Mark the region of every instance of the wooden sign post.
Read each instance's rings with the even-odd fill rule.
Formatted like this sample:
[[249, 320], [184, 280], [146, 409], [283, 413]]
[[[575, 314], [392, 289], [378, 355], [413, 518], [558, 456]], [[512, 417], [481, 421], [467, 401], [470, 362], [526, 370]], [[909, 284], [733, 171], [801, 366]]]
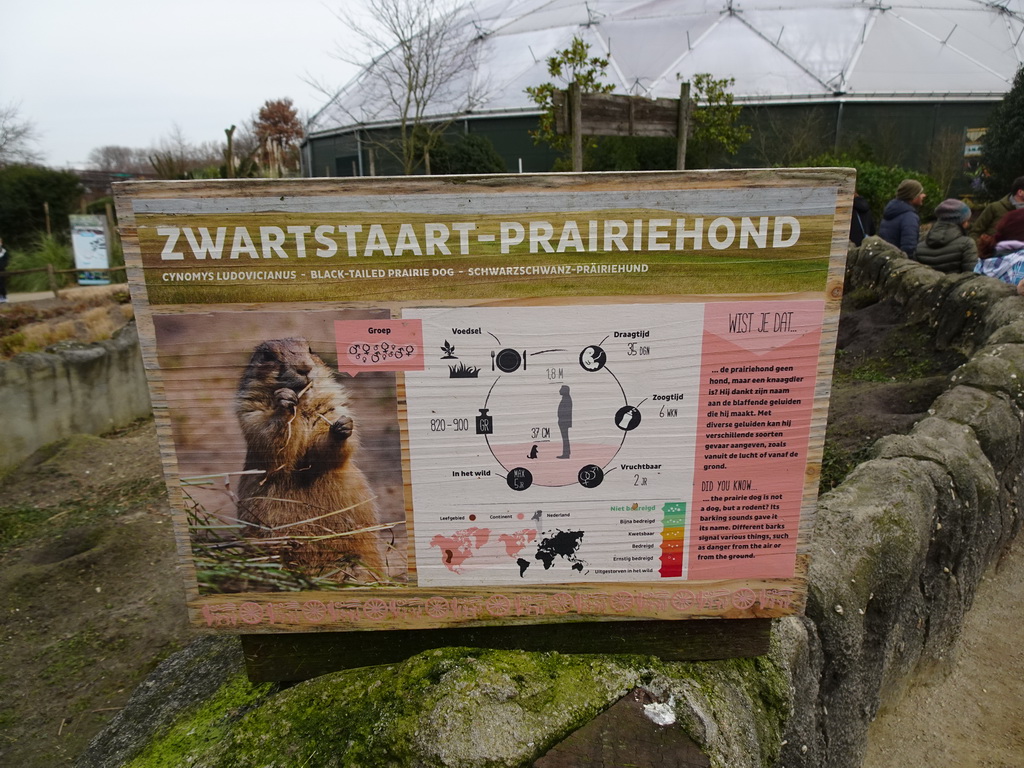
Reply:
[[670, 658], [763, 653], [768, 619], [798, 613], [805, 603], [806, 541], [815, 506], [853, 185], [848, 168], [764, 171], [194, 182], [129, 182], [117, 185], [117, 205], [193, 622], [206, 630], [247, 635], [254, 676], [302, 676], [334, 666], [388, 661], [434, 643], [660, 653]]
[[677, 170], [685, 170], [685, 154], [690, 127], [691, 103], [689, 82], [682, 82], [679, 99], [651, 99], [634, 96], [600, 93], [582, 93], [578, 83], [571, 83], [567, 90], [555, 92], [555, 132], [570, 135], [571, 156], [574, 172], [583, 171], [583, 136], [673, 137], [677, 139]]

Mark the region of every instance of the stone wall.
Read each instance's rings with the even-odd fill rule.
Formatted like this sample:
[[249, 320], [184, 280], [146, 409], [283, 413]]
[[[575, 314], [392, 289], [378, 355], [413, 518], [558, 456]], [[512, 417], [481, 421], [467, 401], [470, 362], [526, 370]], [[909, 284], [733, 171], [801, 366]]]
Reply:
[[152, 413], [135, 323], [130, 323], [109, 340], [90, 344], [70, 343], [56, 345], [46, 352], [21, 354], [9, 361], [0, 363], [0, 402], [2, 406], [4, 433], [0, 446], [0, 474], [10, 470], [43, 445], [80, 433], [99, 434], [123, 427]]
[[779, 765], [840, 768], [860, 766], [865, 749], [867, 728], [882, 702], [900, 693], [914, 672], [942, 663], [956, 642], [980, 579], [1020, 529], [1024, 372], [1024, 301], [1008, 284], [969, 274], [945, 275], [909, 260], [876, 237], [849, 253], [847, 286], [869, 287], [905, 306], [910, 319], [928, 321], [940, 346], [958, 349], [970, 359], [950, 376], [949, 386], [909, 435], [884, 437], [875, 444], [872, 459], [858, 466], [841, 486], [820, 498], [812, 545], [808, 609], [804, 618], [787, 620], [802, 624], [801, 643], [790, 650], [805, 660], [793, 711]]
[[[908, 260], [874, 237], [848, 258], [849, 286], [870, 287], [905, 306], [911, 318], [929, 322], [940, 344], [965, 352], [969, 361], [951, 375], [948, 387], [910, 434], [879, 439], [871, 459], [857, 467], [840, 487], [821, 497], [812, 542], [807, 615], [774, 622], [770, 653], [760, 658], [674, 664], [643, 656], [582, 656], [473, 649], [442, 649], [421, 653], [400, 664], [336, 672], [284, 689], [246, 682], [234, 638], [206, 639], [165, 663], [76, 764], [82, 768], [125, 765], [276, 765], [507, 766], [574, 765], [570, 734], [588, 732], [606, 758], [588, 765], [622, 765], [622, 754], [635, 766], [712, 766], [716, 768], [854, 768], [862, 764], [868, 727], [882, 702], [898, 695], [913, 675], [943, 662], [953, 649], [981, 576], [1003, 551], [1020, 527], [1024, 377], [1024, 299], [1003, 283], [971, 275], [946, 276]], [[594, 724], [622, 718], [613, 705], [631, 693], [649, 702], [641, 709], [659, 728], [681, 730], [707, 759], [691, 760], [658, 734]], [[220, 684], [189, 700], [179, 694], [195, 679]], [[202, 660], [213, 650], [231, 661], [219, 666]], [[174, 703], [154, 716], [154, 701]]]

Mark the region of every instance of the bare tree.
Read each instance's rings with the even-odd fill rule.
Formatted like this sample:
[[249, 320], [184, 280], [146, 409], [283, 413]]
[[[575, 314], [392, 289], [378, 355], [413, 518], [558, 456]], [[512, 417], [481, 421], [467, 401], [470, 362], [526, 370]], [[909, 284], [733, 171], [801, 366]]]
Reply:
[[42, 153], [34, 146], [39, 137], [38, 132], [33, 122], [21, 117], [19, 105], [12, 103], [0, 106], [0, 167], [7, 165], [19, 163], [34, 163], [42, 160]]
[[192, 144], [187, 138], [178, 124], [174, 124], [170, 133], [161, 139], [157, 147], [149, 151], [148, 158], [158, 178], [169, 179], [202, 178], [211, 178], [218, 175], [220, 166], [224, 161], [224, 144], [216, 141], [210, 141], [199, 144]]
[[777, 109], [772, 107], [757, 106], [750, 109], [753, 124], [752, 137], [752, 147], [760, 162], [766, 166], [776, 165], [791, 166], [834, 149], [831, 134], [821, 114], [813, 108], [802, 110], [795, 116], [780, 114]]
[[948, 127], [939, 131], [930, 145], [928, 156], [928, 167], [929, 173], [940, 187], [944, 196], [948, 194], [954, 180], [963, 172], [964, 150], [965, 138], [963, 132]]
[[88, 158], [88, 164], [97, 171], [139, 174], [152, 173], [153, 169], [148, 159], [151, 150], [146, 150], [116, 145], [108, 145], [91, 149]]
[[905, 122], [897, 119], [883, 119], [875, 119], [870, 129], [862, 138], [872, 147], [876, 161], [883, 165], [899, 166], [904, 164], [907, 153], [907, 131]]
[[[361, 74], [346, 87], [333, 93], [330, 103], [313, 118], [314, 123], [322, 116], [331, 115], [355, 124], [375, 123], [394, 126], [397, 134], [393, 140], [374, 138], [374, 145], [396, 158], [405, 174], [414, 173], [421, 165], [429, 173], [429, 155], [452, 122], [481, 103], [485, 97], [485, 85], [476, 80], [480, 33], [468, 11], [454, 0], [365, 0], [370, 19], [364, 20], [346, 9], [337, 15], [349, 30], [344, 46], [340, 45], [335, 55], [343, 61], [363, 67]], [[320, 84], [312, 84], [327, 92]]]

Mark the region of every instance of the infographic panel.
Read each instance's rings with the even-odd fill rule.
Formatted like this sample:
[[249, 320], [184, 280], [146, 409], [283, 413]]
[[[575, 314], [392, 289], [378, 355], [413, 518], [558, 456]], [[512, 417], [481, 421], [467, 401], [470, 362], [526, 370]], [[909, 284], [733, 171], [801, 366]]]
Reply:
[[676, 304], [408, 310], [404, 319], [421, 321], [426, 364], [406, 377], [416, 552], [420, 584], [440, 585], [711, 579], [739, 573], [745, 577], [789, 577], [793, 574], [823, 303], [811, 302]]
[[[679, 550], [692, 493], [703, 304], [658, 304], [540, 307], [430, 309], [406, 310], [402, 317], [422, 319], [427, 362], [423, 371], [406, 373], [417, 570], [420, 584], [443, 585], [657, 580], [663, 565], [663, 547]], [[685, 576], [676, 556], [676, 576]]]
[[802, 611], [843, 279], [843, 265], [854, 184], [852, 168], [739, 171], [519, 175], [125, 184], [119, 191], [118, 207], [139, 330], [157, 421], [169, 441], [163, 457], [195, 624], [237, 632], [392, 629], [635, 619], [769, 618]]

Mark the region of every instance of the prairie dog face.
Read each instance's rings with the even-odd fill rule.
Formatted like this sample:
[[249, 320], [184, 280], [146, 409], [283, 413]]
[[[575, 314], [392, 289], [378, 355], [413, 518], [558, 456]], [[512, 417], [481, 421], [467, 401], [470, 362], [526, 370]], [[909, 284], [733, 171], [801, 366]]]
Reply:
[[325, 368], [325, 364], [312, 352], [307, 341], [302, 338], [288, 338], [264, 341], [255, 349], [248, 368], [251, 377], [268, 382], [274, 382], [278, 387], [291, 389], [297, 393], [301, 391]]

